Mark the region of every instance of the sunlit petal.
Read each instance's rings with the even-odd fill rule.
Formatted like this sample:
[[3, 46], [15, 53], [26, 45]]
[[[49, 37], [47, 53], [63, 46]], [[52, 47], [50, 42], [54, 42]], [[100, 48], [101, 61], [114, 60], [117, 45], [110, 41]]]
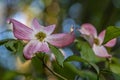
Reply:
[[8, 22], [13, 24], [13, 32], [16, 38], [23, 40], [31, 40], [33, 37], [33, 30], [32, 29], [17, 21], [13, 19], [8, 19]]
[[51, 26], [44, 27], [44, 31], [47, 35], [51, 34], [54, 30], [55, 29], [55, 25], [49, 25]]
[[38, 20], [35, 18], [34, 18], [32, 22], [33, 25], [32, 26], [33, 29], [37, 31], [43, 30], [43, 26], [39, 24]]

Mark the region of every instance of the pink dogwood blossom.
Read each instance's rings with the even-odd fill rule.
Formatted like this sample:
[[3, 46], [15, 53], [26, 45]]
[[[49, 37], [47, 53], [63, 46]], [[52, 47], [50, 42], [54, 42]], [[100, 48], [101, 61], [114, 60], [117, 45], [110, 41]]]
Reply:
[[105, 32], [107, 31], [103, 30], [98, 36], [97, 33], [97, 32], [95, 28], [92, 24], [86, 23], [81, 26], [81, 29], [79, 29], [80, 32], [82, 37], [86, 39], [92, 47], [93, 50], [95, 54], [96, 55], [100, 57], [105, 57], [106, 58], [113, 57], [109, 54], [108, 53], [105, 47], [113, 47], [114, 46], [116, 42], [116, 38], [113, 39], [107, 42], [106, 44], [102, 45], [105, 35]]
[[24, 48], [23, 52], [26, 59], [31, 59], [35, 53], [40, 52], [48, 52], [50, 51], [48, 43], [57, 47], [62, 47], [66, 46], [70, 44], [74, 41], [75, 38], [73, 32], [69, 33], [63, 33], [55, 34], [51, 34], [54, 30], [55, 29], [55, 25], [52, 25], [45, 27], [39, 24], [40, 23], [36, 20], [38, 19], [33, 19], [32, 25], [33, 24], [31, 28], [30, 28], [19, 22], [13, 19], [8, 19], [8, 22], [13, 24], [13, 30], [14, 36], [18, 39], [28, 41], [28, 43]]

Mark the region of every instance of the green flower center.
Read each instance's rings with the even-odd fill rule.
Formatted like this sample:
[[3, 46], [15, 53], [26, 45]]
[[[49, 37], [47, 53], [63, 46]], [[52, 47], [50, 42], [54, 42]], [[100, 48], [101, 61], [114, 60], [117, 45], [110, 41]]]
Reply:
[[45, 39], [46, 35], [45, 33], [41, 32], [37, 33], [35, 36], [39, 41], [43, 41]]
[[96, 38], [95, 37], [94, 42], [97, 46], [98, 45], [100, 44], [99, 40]]

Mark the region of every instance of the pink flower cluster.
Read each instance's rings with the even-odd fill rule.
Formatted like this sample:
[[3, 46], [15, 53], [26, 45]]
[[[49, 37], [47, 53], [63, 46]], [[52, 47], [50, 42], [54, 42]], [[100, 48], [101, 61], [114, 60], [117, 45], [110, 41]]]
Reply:
[[[53, 30], [54, 32], [55, 26], [56, 25], [52, 25], [45, 27], [39, 24], [40, 23], [36, 20], [38, 19], [33, 19], [32, 25], [33, 24], [31, 28], [30, 28], [23, 24], [13, 19], [8, 19], [8, 22], [13, 24], [13, 32], [16, 38], [21, 40], [28, 41], [28, 43], [24, 48], [23, 52], [26, 59], [30, 59], [36, 54], [34, 53], [41, 52], [50, 52], [50, 49], [48, 43], [54, 46], [59, 47], [63, 47], [68, 45], [72, 43], [75, 39], [75, 37], [73, 31], [69, 33], [66, 33], [52, 34]], [[97, 32], [94, 26], [88, 23], [84, 24], [83, 24], [79, 30], [81, 34], [81, 36], [87, 40], [91, 46], [95, 54], [96, 55], [100, 57], [104, 57], [107, 58], [111, 57], [110, 53], [109, 55], [105, 47], [112, 47], [114, 46], [116, 42], [116, 38], [111, 40], [105, 44], [103, 46], [102, 44], [104, 39], [105, 33], [107, 31], [103, 30], [98, 36], [97, 33]]]
[[87, 23], [85, 24], [84, 24], [80, 27], [82, 28], [78, 30], [80, 31], [82, 37], [87, 40], [92, 47], [93, 50], [95, 54], [96, 55], [100, 57], [103, 57], [108, 58], [113, 57], [109, 54], [108, 53], [105, 47], [113, 47], [114, 46], [116, 42], [116, 38], [111, 40], [105, 44], [103, 46], [102, 44], [105, 36], [105, 32], [107, 31], [103, 30], [98, 36], [97, 33], [97, 32], [95, 28], [92, 24]]

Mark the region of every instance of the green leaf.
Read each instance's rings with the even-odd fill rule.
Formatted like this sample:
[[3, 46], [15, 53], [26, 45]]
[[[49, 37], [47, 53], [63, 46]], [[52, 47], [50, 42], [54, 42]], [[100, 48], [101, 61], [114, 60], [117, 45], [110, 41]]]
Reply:
[[110, 65], [110, 69], [112, 74], [115, 79], [116, 80], [120, 80], [120, 59], [115, 57], [113, 57], [111, 61], [112, 63]]
[[14, 47], [16, 48], [16, 53], [15, 54], [19, 56], [21, 60], [22, 61], [23, 61], [24, 63], [25, 59], [23, 56], [23, 49], [25, 45], [23, 42], [18, 40], [15, 45]]
[[113, 75], [115, 79], [116, 80], [120, 80], [120, 75], [113, 73]]
[[18, 56], [19, 56], [22, 61], [25, 61], [25, 57], [24, 59], [23, 54], [24, 43], [21, 41], [20, 40], [8, 39], [9, 40], [4, 40], [2, 41], [6, 48], [10, 51]]
[[69, 80], [78, 80], [80, 76], [81, 80], [83, 78], [87, 80], [96, 80], [97, 79], [97, 75], [93, 72], [90, 71], [77, 69], [74, 65], [68, 62], [64, 62], [64, 66], [62, 67], [57, 64], [54, 62], [53, 64], [53, 68], [55, 72], [56, 72], [62, 76], [63, 76]]
[[116, 38], [120, 36], [120, 28], [112, 26], [109, 26], [106, 31], [106, 32], [103, 44], [104, 44], [111, 40], [111, 39]]
[[24, 43], [22, 41], [16, 40], [9, 40], [5, 43], [5, 47], [10, 51], [14, 53], [23, 53], [22, 50], [23, 52]]
[[54, 54], [57, 61], [59, 65], [63, 66], [64, 57], [62, 53], [61, 53], [59, 49], [51, 45], [49, 45], [52, 52]]
[[73, 55], [73, 56], [68, 57], [65, 61], [65, 62], [76, 61], [86, 63], [90, 64], [96, 71], [99, 75], [99, 69], [97, 65], [93, 63], [89, 62], [86, 60], [78, 56]]
[[103, 58], [100, 58], [96, 56], [91, 47], [87, 42], [80, 40], [78, 42], [77, 40], [76, 47], [80, 52], [81, 58], [82, 58], [90, 62], [97, 62], [101, 60], [103, 60]]
[[24, 63], [25, 59], [23, 56], [23, 49], [25, 44], [21, 41], [20, 40], [10, 39], [5, 39], [0, 41], [0, 45], [5, 45], [6, 48], [13, 53], [20, 57], [21, 61], [23, 61]]
[[20, 41], [17, 41], [14, 45], [14, 46], [17, 50], [17, 54], [19, 54], [23, 53], [24, 43]]
[[7, 40], [1, 40], [0, 43], [0, 45], [3, 45], [7, 42], [9, 41]]
[[[120, 80], [120, 74], [117, 74], [113, 72], [110, 70], [101, 70], [101, 73], [100, 78], [102, 78], [102, 79], [99, 80], [110, 80], [108, 79], [115, 80]], [[103, 77], [104, 77], [105, 78], [103, 78]]]
[[69, 80], [74, 80], [76, 76], [76, 75], [84, 77], [85, 75], [72, 64], [71, 64], [68, 62], [64, 62], [64, 66], [62, 67], [59, 65], [54, 61], [52, 64], [53, 66], [54, 71], [62, 76], [63, 76]]
[[35, 71], [35, 73], [40, 74], [38, 75], [43, 75], [44, 73], [44, 68], [43, 63], [40, 59], [35, 56], [34, 58], [33, 56], [31, 63]]
[[13, 80], [18, 74], [16, 72], [12, 71], [6, 71], [2, 77], [3, 77], [3, 80]]
[[120, 75], [120, 64], [112, 64], [111, 63], [110, 68], [112, 72]]
[[5, 40], [0, 40], [0, 45], [3, 45], [9, 41], [13, 41], [15, 39], [3, 39]]
[[8, 41], [5, 45], [6, 48], [10, 51], [14, 53], [16, 53], [17, 49], [16, 50], [17, 41], [15, 40], [11, 41]]
[[86, 70], [82, 71], [85, 76], [83, 76], [87, 79], [84, 80], [97, 80], [97, 75], [94, 73], [90, 71], [89, 71]]

